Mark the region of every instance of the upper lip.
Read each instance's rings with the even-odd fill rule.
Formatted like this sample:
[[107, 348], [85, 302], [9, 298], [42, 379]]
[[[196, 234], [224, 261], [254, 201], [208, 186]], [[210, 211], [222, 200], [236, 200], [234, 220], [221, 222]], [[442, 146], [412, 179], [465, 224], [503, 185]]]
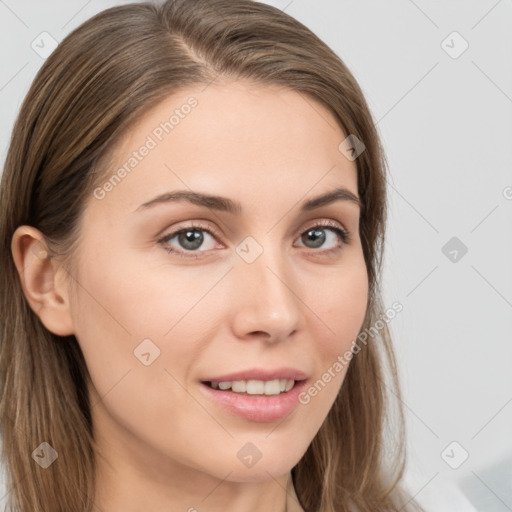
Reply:
[[261, 380], [266, 381], [278, 379], [283, 379], [299, 381], [307, 379], [307, 374], [295, 368], [290, 368], [284, 367], [273, 369], [255, 368], [218, 376], [214, 376], [202, 379], [202, 382], [219, 382], [249, 380]]

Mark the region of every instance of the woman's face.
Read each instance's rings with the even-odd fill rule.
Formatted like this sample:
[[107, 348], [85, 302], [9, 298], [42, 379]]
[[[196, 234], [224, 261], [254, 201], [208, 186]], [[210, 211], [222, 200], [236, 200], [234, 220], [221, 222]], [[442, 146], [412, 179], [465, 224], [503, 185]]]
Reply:
[[[261, 481], [287, 473], [301, 458], [326, 417], [344, 380], [346, 369], [334, 371], [336, 360], [350, 349], [362, 326], [367, 303], [368, 281], [359, 233], [359, 206], [355, 201], [341, 198], [304, 207], [309, 201], [341, 188], [358, 197], [356, 165], [337, 148], [346, 137], [328, 110], [318, 102], [290, 90], [238, 81], [187, 89], [164, 100], [133, 125], [116, 149], [113, 160], [84, 210], [75, 279], [79, 282], [71, 308], [75, 335], [84, 353], [92, 382], [91, 401], [94, 426], [99, 445], [114, 466], [126, 465], [159, 480], [170, 474], [186, 488], [206, 478], [240, 482]], [[204, 382], [235, 381], [235, 391], [214, 389]], [[267, 383], [276, 380], [303, 380], [281, 394], [281, 382]], [[336, 229], [350, 233], [346, 242]], [[307, 391], [318, 381], [316, 394]]]

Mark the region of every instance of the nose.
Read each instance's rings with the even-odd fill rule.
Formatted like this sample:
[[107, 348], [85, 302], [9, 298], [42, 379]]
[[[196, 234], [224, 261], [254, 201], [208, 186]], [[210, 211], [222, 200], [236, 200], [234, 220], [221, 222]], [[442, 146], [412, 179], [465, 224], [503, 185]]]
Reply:
[[293, 285], [292, 273], [286, 262], [273, 257], [269, 257], [268, 251], [264, 251], [255, 261], [249, 264], [244, 261], [238, 261], [232, 274], [233, 282], [232, 298], [233, 308], [233, 326], [234, 334], [240, 339], [261, 338], [271, 343], [276, 343], [287, 339], [299, 326], [301, 311], [301, 302]]

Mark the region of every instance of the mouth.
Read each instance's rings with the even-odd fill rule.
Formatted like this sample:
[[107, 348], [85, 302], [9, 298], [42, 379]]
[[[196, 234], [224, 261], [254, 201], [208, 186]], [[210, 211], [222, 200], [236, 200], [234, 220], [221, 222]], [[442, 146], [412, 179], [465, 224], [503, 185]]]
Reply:
[[[287, 417], [291, 412], [299, 406], [299, 397], [308, 382], [304, 374], [297, 373], [286, 376], [295, 378], [276, 378], [274, 374], [265, 380], [247, 378], [247, 374], [231, 376], [237, 380], [228, 380], [224, 377], [218, 377], [200, 381], [200, 388], [206, 399], [219, 409], [220, 414], [230, 413], [252, 422], [267, 422], [280, 421]], [[260, 374], [260, 378], [265, 376]]]
[[263, 380], [257, 380], [253, 379], [245, 380], [223, 381], [218, 381], [214, 380], [210, 381], [202, 381], [203, 384], [213, 389], [221, 391], [245, 395], [262, 395], [269, 396], [278, 395], [289, 392], [299, 381], [292, 379], [286, 379]]

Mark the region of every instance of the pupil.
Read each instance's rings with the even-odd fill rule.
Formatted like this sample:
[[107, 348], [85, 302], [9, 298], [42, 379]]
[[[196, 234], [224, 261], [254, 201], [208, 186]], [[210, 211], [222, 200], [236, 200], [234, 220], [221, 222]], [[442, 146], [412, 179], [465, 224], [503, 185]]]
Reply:
[[324, 230], [320, 229], [310, 229], [303, 237], [303, 241], [306, 241], [305, 238], [308, 238], [313, 241], [313, 245], [314, 247], [318, 247], [322, 246], [325, 241], [325, 235]]
[[190, 249], [196, 249], [200, 247], [203, 241], [203, 237], [202, 233], [196, 230], [186, 231], [182, 232], [179, 236], [179, 241], [185, 248]]

